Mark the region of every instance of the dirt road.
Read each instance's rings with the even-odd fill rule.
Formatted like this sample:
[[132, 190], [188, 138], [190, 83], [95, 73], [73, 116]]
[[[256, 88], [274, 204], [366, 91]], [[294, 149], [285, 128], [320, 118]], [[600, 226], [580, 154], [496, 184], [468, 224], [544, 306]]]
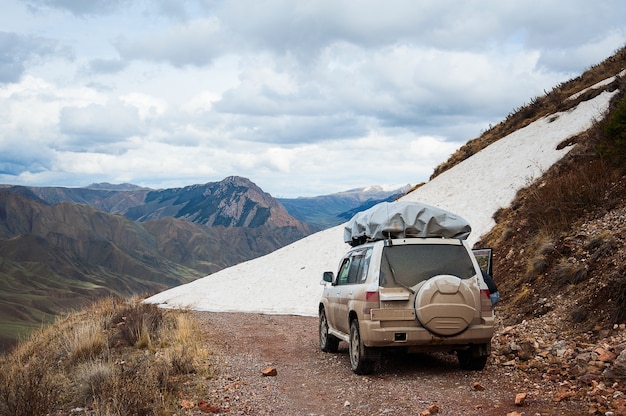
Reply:
[[[340, 343], [340, 351], [335, 354], [321, 352], [318, 344], [317, 318], [293, 316], [194, 312], [199, 320], [202, 331], [215, 355], [217, 366], [216, 378], [208, 381], [206, 400], [218, 407], [217, 413], [234, 415], [418, 415], [426, 411], [443, 415], [505, 415], [515, 412], [524, 415], [588, 415], [588, 407], [581, 401], [568, 401], [554, 402], [552, 392], [559, 387], [553, 382], [522, 372], [515, 368], [500, 365], [491, 360], [482, 372], [460, 371], [455, 355], [444, 354], [404, 355], [383, 355], [379, 366], [372, 376], [356, 376], [350, 369], [347, 345]], [[516, 406], [515, 399], [518, 393], [527, 393], [524, 406]], [[263, 371], [269, 368], [276, 368], [276, 376], [264, 376]]]

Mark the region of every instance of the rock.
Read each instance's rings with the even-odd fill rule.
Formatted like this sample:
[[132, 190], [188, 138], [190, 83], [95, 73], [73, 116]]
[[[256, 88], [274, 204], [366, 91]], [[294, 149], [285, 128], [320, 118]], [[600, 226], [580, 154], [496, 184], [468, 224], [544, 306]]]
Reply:
[[507, 413], [507, 415], [505, 416], [523, 416], [519, 413], [514, 411], [514, 412]]
[[194, 407], [195, 407], [195, 403], [193, 401], [187, 400], [182, 400], [179, 404], [179, 408], [190, 409]]
[[220, 407], [215, 405], [213, 405], [204, 400], [199, 400], [201, 401], [198, 401], [197, 405], [201, 412], [206, 413], [211, 413], [213, 414], [220, 413]]
[[626, 378], [626, 350], [623, 350], [617, 357], [614, 362], [613, 366], [604, 371], [603, 375], [608, 378], [614, 378], [612, 379], [622, 378]]
[[515, 405], [520, 407], [526, 405], [527, 393], [523, 392], [525, 393], [518, 393], [515, 397]]
[[263, 370], [262, 374], [264, 377], [271, 376], [276, 376], [277, 374], [277, 369], [273, 367], [270, 367]]
[[553, 395], [552, 401], [555, 402], [561, 402], [569, 399], [576, 395], [575, 394], [575, 393], [571, 391], [567, 391], [561, 390]]
[[527, 361], [531, 359], [535, 354], [538, 347], [537, 343], [532, 340], [525, 340], [514, 346], [517, 347], [515, 351], [517, 356], [520, 360]]
[[479, 382], [474, 382], [472, 385], [473, 389], [479, 391], [484, 391], [485, 389], [484, 385], [483, 387]]
[[424, 410], [418, 414], [420, 415], [418, 416], [426, 416], [433, 415], [439, 413], [439, 407], [436, 405], [431, 405], [428, 409]]
[[594, 350], [594, 353], [598, 355], [597, 356], [596, 360], [598, 361], [607, 362], [611, 363], [615, 361], [616, 357], [617, 356], [613, 353], [601, 347], [599, 347]]

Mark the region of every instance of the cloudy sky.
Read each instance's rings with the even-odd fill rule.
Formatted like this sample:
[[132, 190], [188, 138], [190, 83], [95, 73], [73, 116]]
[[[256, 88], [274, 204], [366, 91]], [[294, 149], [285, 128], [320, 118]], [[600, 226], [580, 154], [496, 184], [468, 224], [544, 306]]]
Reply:
[[39, 186], [84, 186], [94, 182], [131, 183], [156, 188], [175, 187], [218, 181], [233, 174], [246, 177], [277, 198], [319, 195], [370, 185], [402, 185], [427, 180], [434, 168], [464, 143], [503, 119], [509, 112], [605, 59], [626, 43], [626, 2], [621, 0], [461, 1], [283, 0], [2, 0], [0, 19], [0, 183]]

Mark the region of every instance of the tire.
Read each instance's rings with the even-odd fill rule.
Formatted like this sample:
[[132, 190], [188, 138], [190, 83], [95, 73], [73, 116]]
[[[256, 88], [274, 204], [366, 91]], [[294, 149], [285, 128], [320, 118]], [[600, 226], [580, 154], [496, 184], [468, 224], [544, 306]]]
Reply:
[[488, 356], [476, 356], [474, 348], [471, 348], [467, 350], [458, 350], [457, 354], [459, 365], [462, 370], [473, 371], [479, 371], [483, 370], [487, 362]]
[[338, 351], [338, 347], [340, 340], [334, 336], [329, 333], [329, 327], [324, 308], [321, 308], [319, 314], [319, 339], [320, 347], [323, 352], [329, 352], [334, 353]]
[[351, 322], [350, 331], [349, 353], [351, 368], [354, 373], [358, 375], [364, 375], [371, 374], [373, 371], [376, 363], [376, 359], [378, 356], [373, 349], [365, 346], [362, 342], [360, 335], [358, 320], [354, 318]]

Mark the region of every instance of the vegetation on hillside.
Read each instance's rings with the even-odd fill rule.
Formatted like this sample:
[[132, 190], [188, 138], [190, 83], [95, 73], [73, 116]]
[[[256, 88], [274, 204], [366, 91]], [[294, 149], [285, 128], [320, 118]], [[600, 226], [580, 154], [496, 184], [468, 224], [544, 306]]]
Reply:
[[478, 137], [469, 141], [458, 149], [448, 160], [436, 167], [430, 179], [432, 179], [496, 141], [526, 126], [540, 118], [558, 112], [566, 111], [577, 106], [581, 102], [587, 100], [605, 89], [611, 91], [618, 89], [618, 80], [599, 89], [587, 89], [618, 74], [625, 69], [626, 57], [626, 47], [623, 47], [612, 56], [587, 70], [580, 76], [560, 84], [542, 96], [533, 98], [530, 102], [510, 112], [504, 120], [486, 131]]
[[184, 311], [169, 312], [150, 304], [141, 303], [137, 298], [128, 300], [108, 297], [79, 312], [60, 317], [56, 323], [32, 334], [29, 339], [21, 343], [10, 353], [0, 358], [0, 415], [33, 416], [55, 414], [69, 414], [72, 409], [83, 408], [93, 409], [91, 415], [147, 415], [174, 414], [178, 409], [178, 393], [184, 388], [188, 390], [194, 388], [189, 379], [200, 380], [210, 376], [209, 354], [202, 340], [198, 338], [194, 324]]
[[[626, 78], [623, 74], [610, 84], [585, 94], [598, 93], [605, 89], [618, 90], [612, 100], [608, 113], [587, 131], [568, 140], [567, 145], [576, 144], [566, 157], [546, 171], [540, 179], [519, 191], [511, 206], [494, 214], [496, 225], [478, 244], [494, 246], [496, 258], [494, 270], [504, 294], [502, 313], [512, 325], [526, 318], [538, 317], [552, 310], [562, 310], [562, 327], [574, 333], [607, 328], [626, 321], [626, 160]], [[607, 61], [616, 75], [626, 66], [626, 54], [624, 49]], [[604, 68], [599, 66], [601, 75], [606, 76]], [[587, 75], [595, 83], [598, 77]], [[621, 65], [615, 65], [618, 57]]]
[[[108, 296], [129, 296], [159, 292], [216, 272], [224, 268], [268, 253], [307, 235], [308, 227], [289, 216], [276, 200], [245, 178], [230, 177], [220, 182], [159, 191], [70, 188], [35, 188], [19, 186], [0, 186], [0, 276], [2, 280], [0, 291], [0, 350], [7, 349], [32, 330], [52, 322], [57, 314], [81, 308], [95, 300]], [[136, 209], [139, 222], [127, 217], [131, 209]], [[212, 217], [210, 224], [200, 223]]]

